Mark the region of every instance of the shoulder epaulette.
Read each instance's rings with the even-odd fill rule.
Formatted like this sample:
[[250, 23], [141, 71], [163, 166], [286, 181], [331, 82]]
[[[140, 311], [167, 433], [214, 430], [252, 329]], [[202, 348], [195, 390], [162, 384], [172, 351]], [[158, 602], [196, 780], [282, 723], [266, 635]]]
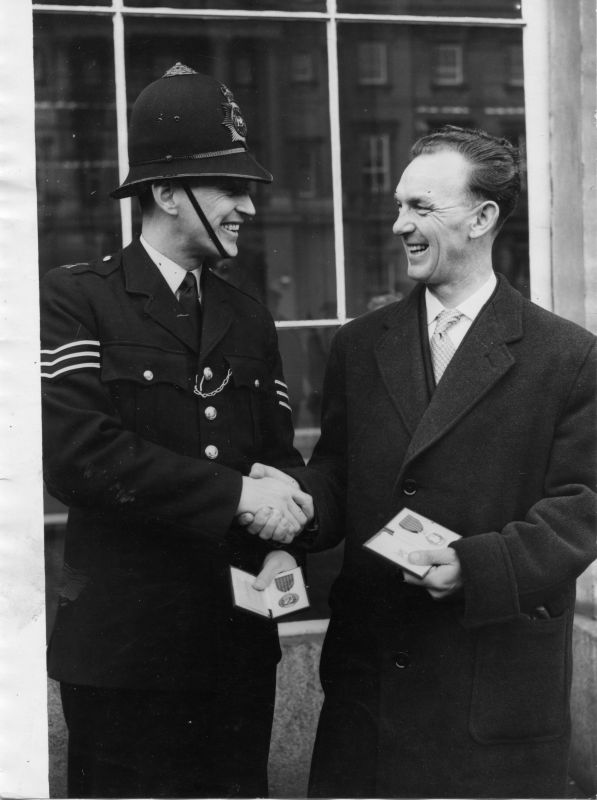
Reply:
[[119, 267], [119, 259], [114, 255], [110, 254], [92, 261], [66, 265], [62, 266], [76, 274], [80, 274], [86, 272], [94, 272], [103, 275], [107, 275]]

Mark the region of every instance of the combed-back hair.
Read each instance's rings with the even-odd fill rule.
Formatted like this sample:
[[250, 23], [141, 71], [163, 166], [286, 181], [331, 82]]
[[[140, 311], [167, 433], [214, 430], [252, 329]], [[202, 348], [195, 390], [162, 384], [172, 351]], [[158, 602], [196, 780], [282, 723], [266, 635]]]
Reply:
[[468, 190], [478, 198], [494, 201], [499, 206], [498, 230], [502, 226], [515, 208], [520, 192], [520, 158], [518, 150], [507, 139], [495, 137], [480, 129], [470, 129], [447, 125], [438, 130], [419, 138], [411, 148], [411, 158], [444, 150], [459, 152], [471, 165]]

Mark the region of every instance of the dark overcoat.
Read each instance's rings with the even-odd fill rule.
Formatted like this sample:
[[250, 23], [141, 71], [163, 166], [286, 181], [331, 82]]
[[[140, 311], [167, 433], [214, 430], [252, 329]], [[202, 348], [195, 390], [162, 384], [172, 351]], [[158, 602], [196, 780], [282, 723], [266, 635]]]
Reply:
[[275, 626], [262, 618], [233, 610], [228, 565], [257, 572], [269, 547], [234, 524], [243, 476], [256, 459], [286, 466], [305, 463], [293, 446], [293, 430], [273, 321], [265, 306], [207, 271], [203, 283], [203, 327], [200, 352], [174, 295], [138, 241], [123, 251], [95, 262], [52, 270], [42, 281], [41, 304], [44, 435], [44, 474], [48, 490], [69, 507], [65, 549], [65, 579], [48, 653], [50, 676], [65, 682], [95, 686], [186, 690], [246, 690], [251, 677], [276, 665], [280, 652]]
[[[315, 750], [311, 783], [313, 795], [341, 797], [565, 797], [570, 724], [571, 639], [576, 578], [597, 555], [594, 524], [595, 340], [588, 332], [530, 303], [500, 278], [498, 287], [467, 334], [435, 391], [429, 386], [423, 287], [419, 286], [403, 301], [371, 313], [344, 326], [335, 337], [325, 381], [322, 434], [308, 469], [296, 473], [315, 499], [321, 531], [315, 547], [326, 547], [345, 539], [344, 563], [331, 592], [331, 620], [322, 655], [321, 676], [326, 696]], [[405, 506], [463, 535], [455, 547], [462, 565], [464, 590], [444, 602], [434, 601], [424, 589], [405, 584], [398, 568], [362, 545]]]

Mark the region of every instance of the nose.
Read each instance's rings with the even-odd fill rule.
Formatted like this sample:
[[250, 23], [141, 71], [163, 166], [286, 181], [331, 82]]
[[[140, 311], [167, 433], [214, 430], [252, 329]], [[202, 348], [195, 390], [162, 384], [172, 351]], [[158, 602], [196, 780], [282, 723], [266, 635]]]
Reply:
[[393, 234], [403, 236], [414, 231], [415, 229], [415, 225], [410, 219], [405, 209], [401, 209], [398, 213], [398, 215], [392, 227]]
[[253, 216], [257, 213], [251, 197], [248, 193], [246, 193], [239, 196], [239, 199], [236, 205], [238, 211], [248, 216]]

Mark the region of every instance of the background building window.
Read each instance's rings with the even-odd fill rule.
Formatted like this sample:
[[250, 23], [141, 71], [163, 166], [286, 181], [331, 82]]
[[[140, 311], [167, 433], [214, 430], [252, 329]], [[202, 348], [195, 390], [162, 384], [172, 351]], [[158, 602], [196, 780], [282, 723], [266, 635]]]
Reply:
[[506, 73], [508, 77], [508, 84], [513, 87], [522, 87], [524, 83], [524, 76], [522, 51], [520, 47], [509, 45], [506, 50]]
[[302, 53], [294, 53], [291, 57], [291, 78], [294, 83], [309, 83], [315, 81], [316, 77], [314, 61], [312, 54], [307, 51]]
[[363, 136], [361, 141], [362, 145], [363, 161], [362, 170], [364, 191], [371, 195], [388, 194], [390, 190], [390, 138], [388, 134], [370, 135]]
[[387, 48], [385, 42], [360, 42], [358, 48], [358, 83], [361, 85], [385, 85], [388, 80]]
[[463, 47], [459, 44], [440, 44], [435, 46], [435, 60], [433, 76], [433, 82], [439, 86], [457, 86], [463, 83]]

